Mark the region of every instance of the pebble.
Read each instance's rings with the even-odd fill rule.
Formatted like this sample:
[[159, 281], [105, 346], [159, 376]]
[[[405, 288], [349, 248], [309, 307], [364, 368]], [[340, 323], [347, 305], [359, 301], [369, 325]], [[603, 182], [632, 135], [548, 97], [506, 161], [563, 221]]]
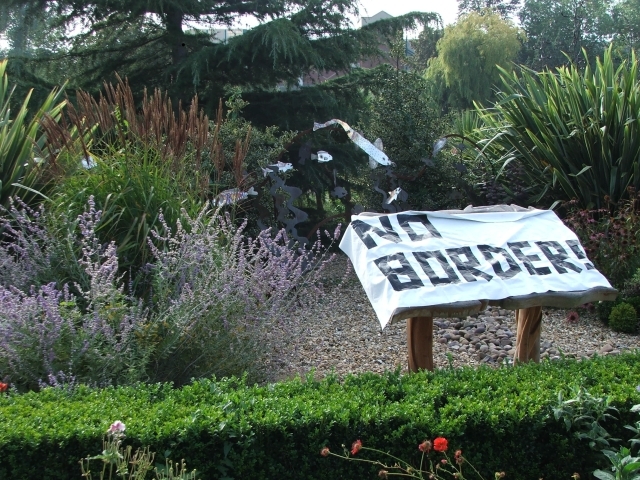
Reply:
[[[263, 367], [270, 382], [307, 374], [313, 370], [316, 378], [321, 378], [333, 372], [340, 377], [350, 373], [379, 372], [398, 369], [407, 372], [407, 337], [405, 321], [389, 324], [381, 332], [379, 322], [358, 280], [351, 272], [346, 283], [339, 291], [325, 293], [325, 298], [318, 298], [317, 303], [299, 315], [293, 315], [283, 324], [265, 326], [260, 339], [267, 349]], [[434, 342], [433, 346], [434, 364], [435, 368], [449, 368], [449, 361], [447, 354], [451, 355], [453, 367], [488, 365], [497, 366], [512, 362], [515, 351], [515, 312], [489, 307], [484, 311], [464, 319], [434, 319]], [[541, 339], [541, 357], [556, 360], [563, 357], [588, 359], [596, 355], [615, 355], [628, 350], [640, 349], [640, 336], [614, 332], [592, 315], [579, 310], [580, 318], [576, 324], [567, 324], [565, 310], [544, 309]], [[340, 278], [344, 273], [344, 269], [331, 267]], [[326, 301], [330, 298], [339, 299], [332, 304]]]

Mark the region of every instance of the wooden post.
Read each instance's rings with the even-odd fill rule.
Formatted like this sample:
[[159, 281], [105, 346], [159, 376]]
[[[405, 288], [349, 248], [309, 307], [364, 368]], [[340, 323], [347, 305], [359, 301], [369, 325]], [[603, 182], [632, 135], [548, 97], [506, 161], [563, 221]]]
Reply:
[[408, 355], [409, 371], [416, 372], [420, 369], [425, 369], [433, 371], [433, 317], [413, 317], [407, 319], [407, 339]]
[[533, 361], [537, 363], [540, 361], [540, 342], [542, 315], [542, 306], [537, 306], [516, 310], [516, 322], [517, 326], [516, 347], [516, 351], [514, 357], [514, 363]]

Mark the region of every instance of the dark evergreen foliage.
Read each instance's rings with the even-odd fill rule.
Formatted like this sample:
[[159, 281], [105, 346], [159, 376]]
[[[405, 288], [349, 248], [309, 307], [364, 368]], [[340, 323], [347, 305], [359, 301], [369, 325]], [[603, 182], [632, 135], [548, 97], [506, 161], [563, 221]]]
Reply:
[[[400, 29], [440, 20], [436, 14], [417, 13], [378, 22], [357, 30], [352, 28], [348, 15], [357, 13], [357, 2], [353, 0], [280, 0], [267, 1], [217, 0], [191, 1], [32, 0], [10, 0], [6, 7], [11, 11], [28, 11], [27, 18], [53, 17], [57, 26], [81, 22], [84, 27], [80, 34], [60, 39], [49, 51], [33, 57], [33, 50], [13, 49], [13, 54], [25, 63], [34, 74], [44, 73], [47, 65], [62, 64], [69, 67], [55, 75], [46, 76], [52, 82], [59, 82], [61, 74], [69, 75], [73, 86], [96, 92], [104, 79], [111, 80], [115, 71], [122, 77], [127, 77], [134, 92], [140, 94], [143, 88], [168, 88], [174, 98], [188, 99], [197, 92], [208, 113], [214, 112], [226, 85], [241, 86], [246, 89], [271, 91], [277, 86], [284, 89], [297, 85], [300, 77], [313, 70], [346, 72], [361, 58], [378, 54], [382, 36], [389, 35]], [[224, 42], [214, 39], [209, 29], [231, 24], [242, 15], [250, 15], [261, 21], [260, 25]]]
[[520, 23], [526, 34], [526, 40], [518, 62], [537, 70], [565, 65], [573, 62], [583, 67], [585, 58], [582, 54], [582, 49], [586, 50], [588, 59], [592, 61], [602, 53], [611, 40], [613, 32], [613, 23], [611, 17], [612, 0], [525, 0], [519, 15]]

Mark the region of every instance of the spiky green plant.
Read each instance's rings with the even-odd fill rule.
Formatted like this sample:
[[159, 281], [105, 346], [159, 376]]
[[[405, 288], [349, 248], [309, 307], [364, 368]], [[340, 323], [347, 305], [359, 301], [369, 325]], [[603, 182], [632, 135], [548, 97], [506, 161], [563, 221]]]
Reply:
[[573, 65], [539, 73], [523, 68], [511, 74], [502, 68], [502, 84], [495, 104], [488, 109], [477, 105], [478, 125], [464, 133], [484, 147], [483, 152], [504, 171], [513, 162], [523, 167], [533, 203], [541, 203], [548, 206], [557, 200], [577, 199], [582, 208], [615, 207], [620, 199], [628, 198], [628, 187], [633, 186], [637, 190], [640, 185], [639, 163], [640, 151], [640, 87], [635, 53], [630, 62], [624, 62], [615, 68], [610, 47], [593, 67], [589, 64], [582, 70]]
[[32, 91], [27, 95], [17, 113], [13, 117], [10, 106], [13, 89], [9, 89], [9, 81], [6, 73], [7, 59], [0, 61], [0, 205], [7, 206], [9, 197], [20, 196], [25, 202], [37, 195], [37, 190], [45, 187], [40, 183], [44, 181], [42, 173], [46, 165], [46, 161], [36, 162], [33, 156], [43, 156], [47, 139], [40, 124], [40, 120], [47, 116], [54, 121], [58, 121], [66, 101], [60, 101], [63, 89], [54, 89], [35, 112], [30, 112], [28, 107]]
[[116, 242], [120, 269], [132, 280], [149, 259], [148, 238], [152, 230], [162, 229], [161, 215], [173, 229], [183, 214], [182, 209], [191, 214], [197, 213], [201, 207], [201, 202], [193, 192], [183, 190], [184, 180], [172, 175], [170, 163], [161, 161], [157, 148], [130, 144], [119, 150], [112, 149], [96, 159], [97, 165], [91, 169], [79, 169], [56, 186], [52, 200], [56, 210], [66, 218], [77, 218], [91, 196], [95, 199], [96, 208], [102, 211], [102, 218], [96, 232], [102, 244], [107, 244], [112, 241]]

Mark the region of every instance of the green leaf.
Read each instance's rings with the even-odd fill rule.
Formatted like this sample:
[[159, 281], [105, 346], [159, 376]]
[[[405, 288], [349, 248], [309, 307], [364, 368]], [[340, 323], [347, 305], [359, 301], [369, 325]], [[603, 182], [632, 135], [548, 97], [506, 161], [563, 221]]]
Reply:
[[608, 472], [600, 470], [593, 471], [593, 475], [597, 478], [601, 480], [616, 480], [616, 477], [612, 474]]

